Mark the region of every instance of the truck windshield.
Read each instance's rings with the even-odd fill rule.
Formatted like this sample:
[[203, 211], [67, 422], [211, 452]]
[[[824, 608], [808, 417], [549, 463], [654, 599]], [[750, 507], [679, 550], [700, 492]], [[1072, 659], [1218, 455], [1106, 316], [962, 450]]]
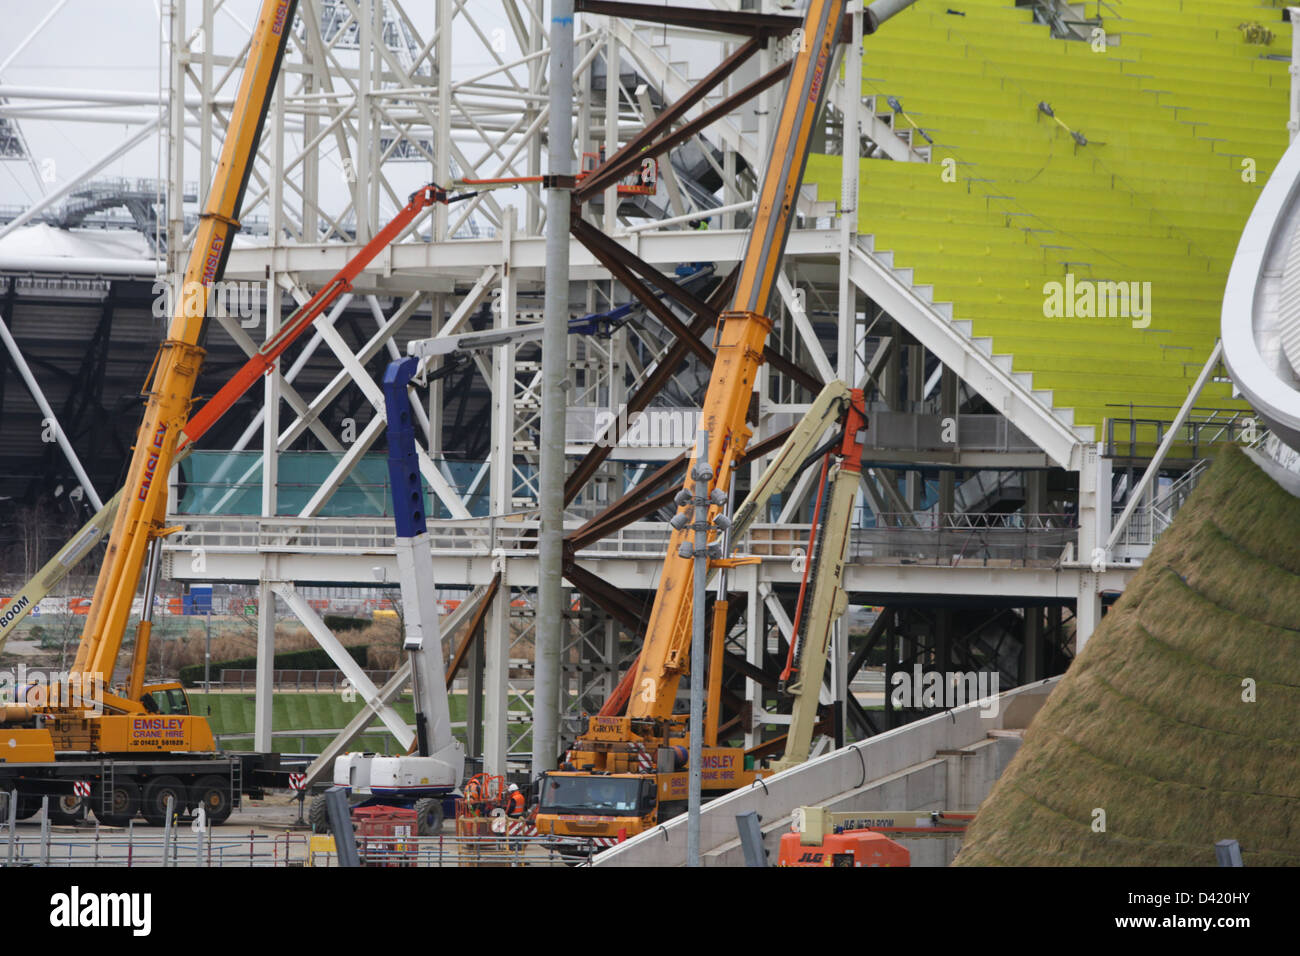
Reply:
[[598, 776], [547, 776], [542, 785], [540, 808], [541, 813], [579, 813], [597, 815], [641, 815], [637, 800], [641, 791], [640, 779]]

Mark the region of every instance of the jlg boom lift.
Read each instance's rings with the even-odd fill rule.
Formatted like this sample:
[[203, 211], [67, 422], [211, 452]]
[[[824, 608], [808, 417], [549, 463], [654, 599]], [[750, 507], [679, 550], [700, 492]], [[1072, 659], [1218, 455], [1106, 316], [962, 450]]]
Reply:
[[[594, 716], [566, 756], [564, 770], [548, 773], [541, 779], [538, 831], [564, 840], [593, 839], [605, 843], [643, 831], [684, 808], [687, 791], [687, 717], [674, 713], [678, 685], [689, 666], [693, 611], [691, 586], [693, 559], [678, 553], [692, 532], [684, 528], [672, 532], [642, 649], [634, 668], [600, 714]], [[702, 407], [701, 428], [707, 430], [709, 489], [724, 501], [734, 469], [752, 434], [745, 419], [771, 321], [766, 315], [795, 211], [795, 204], [847, 2], [843, 0], [810, 0], [803, 26], [804, 43], [794, 56], [751, 231], [740, 263], [733, 306], [721, 315], [711, 378]], [[752, 783], [757, 773], [745, 766], [743, 750], [716, 746], [712, 734], [702, 749], [702, 789], [714, 794]], [[873, 29], [914, 0], [884, 0], [867, 13]], [[820, 686], [821, 672], [809, 658], [806, 684]], [[716, 694], [710, 693], [715, 713], [705, 721], [716, 728]], [[690, 461], [686, 474], [694, 473], [696, 461]], [[805, 649], [822, 642], [804, 641]], [[615, 711], [626, 701], [625, 713]]]

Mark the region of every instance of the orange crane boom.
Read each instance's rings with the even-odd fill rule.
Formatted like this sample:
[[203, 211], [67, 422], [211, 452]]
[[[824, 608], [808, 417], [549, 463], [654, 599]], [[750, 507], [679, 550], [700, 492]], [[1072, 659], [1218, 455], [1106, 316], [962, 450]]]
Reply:
[[185, 273], [182, 294], [175, 297], [174, 314], [146, 386], [146, 409], [129, 466], [125, 491], [110, 536], [106, 553], [71, 673], [110, 676], [119, 654], [147, 553], [162, 527], [167, 495], [166, 477], [190, 409], [193, 391], [204, 353], [200, 343], [211, 286], [220, 279], [238, 226], [236, 221], [295, 12], [297, 0], [263, 0], [208, 200], [201, 216]]
[[[811, 0], [804, 24], [805, 50], [795, 56], [748, 244], [742, 260], [732, 308], [721, 315], [713, 371], [702, 408], [701, 429], [708, 429], [708, 463], [713, 475], [709, 490], [729, 488], [734, 463], [743, 453], [752, 433], [746, 424], [746, 414], [771, 321], [766, 315], [794, 213], [796, 197], [811, 146], [812, 127], [819, 110], [847, 0]], [[670, 718], [681, 675], [688, 669], [692, 624], [692, 558], [679, 556], [679, 547], [692, 532], [689, 528], [672, 532], [626, 714], [633, 718]], [[693, 454], [686, 475], [696, 468]]]

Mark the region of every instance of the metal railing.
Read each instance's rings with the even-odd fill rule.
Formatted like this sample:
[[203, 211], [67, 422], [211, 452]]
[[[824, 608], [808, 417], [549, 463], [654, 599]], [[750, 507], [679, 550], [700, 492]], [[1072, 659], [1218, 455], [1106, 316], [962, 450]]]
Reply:
[[[1106, 442], [1104, 455], [1111, 458], [1151, 458], [1168, 433], [1178, 409], [1170, 406], [1134, 406], [1125, 406], [1129, 411], [1128, 417], [1117, 415], [1105, 419]], [[1183, 453], [1176, 457], [1196, 459], [1204, 458], [1214, 445], [1229, 442], [1251, 442], [1264, 428], [1250, 411], [1193, 408], [1187, 421], [1180, 427], [1175, 446]]]
[[[348, 679], [342, 672], [336, 669], [277, 669], [272, 672], [272, 685], [275, 690], [334, 692], [344, 689]], [[245, 691], [253, 689], [256, 678], [256, 669], [229, 669], [223, 668], [220, 672], [220, 681], [211, 684], [214, 689]], [[365, 675], [377, 686], [383, 686], [395, 673], [391, 670], [364, 670]]]
[[[1029, 563], [1054, 561], [1076, 533], [1072, 515], [979, 515], [918, 513], [914, 515], [877, 515], [877, 526], [852, 529], [850, 561], [873, 563], [955, 563], [970, 560]], [[249, 553], [284, 550], [342, 554], [394, 554], [391, 525], [367, 519], [246, 519], [185, 516], [186, 531], [164, 547], [186, 554], [198, 546], [210, 552]], [[536, 520], [487, 519], [429, 522], [429, 533], [434, 556], [488, 557], [498, 551], [522, 555], [534, 552], [539, 525]], [[579, 557], [637, 559], [664, 555], [671, 531], [665, 523], [642, 522], [619, 530], [579, 551]], [[810, 525], [754, 525], [736, 547], [741, 554], [786, 557], [806, 543]]]
[[958, 449], [967, 452], [1035, 452], [1039, 447], [1003, 416], [995, 414], [921, 414], [899, 411], [872, 411], [865, 433], [864, 444], [866, 448], [913, 451], [936, 451], [951, 452]]
[[[125, 828], [93, 826], [69, 827], [41, 825], [26, 826], [12, 835], [0, 824], [0, 866], [153, 868], [176, 867], [338, 867], [338, 856], [330, 838], [299, 831], [268, 833], [241, 827], [209, 827], [195, 832], [182, 820], [168, 830], [132, 824]], [[565, 846], [547, 837], [434, 835], [430, 836], [378, 836], [357, 834], [358, 855], [363, 867], [476, 867], [566, 866], [589, 861], [596, 847]]]
[[78, 827], [49, 826], [46, 822], [9, 833], [3, 828], [4, 838], [0, 845], [0, 864], [9, 866], [124, 867], [209, 866], [273, 867], [306, 865], [310, 838], [304, 833], [259, 833], [254, 830], [232, 827], [208, 827], [194, 833], [188, 825], [176, 824], [168, 831], [153, 827], [137, 826], [134, 821], [125, 828], [105, 827], [96, 824]]
[[[1175, 516], [1196, 486], [1210, 463], [1210, 459], [1202, 459], [1165, 489], [1148, 505], [1135, 509], [1116, 544], [1120, 546], [1135, 548], [1148, 548], [1172, 523]], [[1112, 521], [1118, 520], [1124, 508], [1113, 508]]]
[[[473, 836], [451, 835], [415, 836], [375, 836], [358, 834], [356, 838], [359, 858], [363, 866], [396, 867], [476, 867], [562, 866], [588, 862], [595, 851], [594, 845], [588, 844], [582, 849], [571, 843], [562, 851], [560, 843], [548, 837], [532, 836]], [[310, 866], [338, 866], [337, 852], [319, 846], [310, 851]]]

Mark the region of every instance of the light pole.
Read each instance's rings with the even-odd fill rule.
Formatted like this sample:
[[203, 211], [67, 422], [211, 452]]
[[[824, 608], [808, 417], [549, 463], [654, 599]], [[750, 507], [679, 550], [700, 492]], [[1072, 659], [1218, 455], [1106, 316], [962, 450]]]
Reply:
[[[702, 776], [703, 716], [705, 690], [706, 588], [709, 558], [722, 556], [720, 545], [708, 545], [708, 534], [713, 526], [708, 519], [710, 504], [724, 504], [727, 498], [719, 490], [710, 494], [709, 485], [714, 476], [709, 461], [707, 429], [698, 432], [696, 463], [689, 477], [696, 482], [694, 495], [684, 488], [675, 499], [678, 507], [691, 505], [689, 525], [693, 532], [693, 542], [683, 541], [679, 547], [679, 556], [693, 558], [694, 577], [690, 676], [689, 759], [687, 841], [687, 866], [700, 867], [700, 811], [702, 799]], [[680, 530], [688, 526], [687, 513], [676, 515], [671, 525]], [[726, 531], [728, 520], [720, 516], [714, 520], [719, 531]]]

